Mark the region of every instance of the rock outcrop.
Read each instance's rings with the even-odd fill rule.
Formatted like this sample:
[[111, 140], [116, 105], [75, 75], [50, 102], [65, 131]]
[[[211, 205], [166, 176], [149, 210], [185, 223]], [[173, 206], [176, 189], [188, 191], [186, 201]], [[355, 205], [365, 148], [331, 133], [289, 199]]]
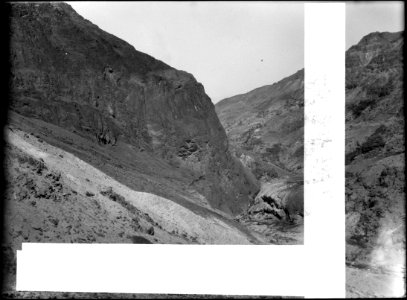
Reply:
[[303, 182], [292, 182], [285, 180], [280, 180], [272, 180], [264, 185], [252, 204], [247, 213], [257, 219], [262, 220], [271, 218], [275, 218], [279, 220], [294, 222], [296, 217], [299, 216], [303, 217], [303, 195], [304, 193]]
[[204, 195], [212, 206], [232, 214], [240, 213], [257, 190], [256, 183], [243, 174], [241, 164], [229, 153], [227, 138], [210, 99], [205, 93], [203, 86], [190, 74], [175, 69], [158, 60], [136, 50], [126, 42], [102, 30], [79, 15], [66, 3], [12, 3], [10, 25], [12, 110], [26, 117], [38, 119], [56, 125], [108, 147], [115, 147], [119, 142], [126, 143], [163, 159], [172, 164], [174, 168], [192, 170], [191, 186]]

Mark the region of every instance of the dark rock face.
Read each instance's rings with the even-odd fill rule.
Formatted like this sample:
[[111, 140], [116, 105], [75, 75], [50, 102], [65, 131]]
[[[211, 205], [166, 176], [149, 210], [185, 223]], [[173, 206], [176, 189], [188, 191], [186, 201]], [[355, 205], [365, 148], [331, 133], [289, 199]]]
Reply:
[[11, 84], [12, 98], [11, 109], [27, 117], [37, 118], [70, 130], [106, 146], [114, 146], [120, 141], [154, 153], [167, 160], [176, 167], [193, 169], [197, 177], [190, 180], [194, 187], [207, 197], [212, 206], [234, 214], [240, 212], [248, 203], [250, 194], [255, 194], [256, 184], [242, 174], [242, 167], [229, 153], [226, 135], [218, 119], [210, 99], [205, 93], [203, 86], [188, 73], [176, 70], [164, 63], [134, 49], [131, 45], [105, 32], [81, 17], [69, 5], [62, 3], [13, 3], [12, 7], [10, 40], [11, 52]]

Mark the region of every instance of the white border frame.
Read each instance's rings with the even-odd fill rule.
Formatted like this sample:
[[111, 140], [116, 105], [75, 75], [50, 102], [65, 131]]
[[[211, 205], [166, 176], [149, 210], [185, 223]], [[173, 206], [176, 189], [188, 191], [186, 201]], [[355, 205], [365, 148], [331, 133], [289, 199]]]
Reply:
[[345, 292], [345, 49], [345, 3], [327, 3], [323, 4], [307, 3], [305, 7], [305, 134], [304, 190], [305, 211], [308, 215], [305, 221], [305, 243], [307, 263], [306, 269], [313, 275], [307, 284], [306, 297], [326, 297], [345, 298]]

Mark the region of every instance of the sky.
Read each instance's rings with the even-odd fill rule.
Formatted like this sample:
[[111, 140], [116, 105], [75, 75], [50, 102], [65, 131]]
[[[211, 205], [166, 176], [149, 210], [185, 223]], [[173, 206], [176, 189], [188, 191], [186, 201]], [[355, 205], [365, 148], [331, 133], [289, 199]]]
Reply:
[[[225, 98], [244, 93], [259, 87], [277, 82], [303, 68], [304, 64], [304, 2], [138, 2], [67, 2], [81, 15], [104, 30], [128, 42], [138, 50], [148, 54], [176, 68], [193, 74], [196, 79], [204, 85], [206, 92], [215, 103]], [[398, 31], [403, 29], [402, 3], [357, 3], [347, 2], [347, 48], [356, 43], [365, 35], [374, 31]]]
[[372, 32], [378, 31], [382, 32], [386, 31], [393, 32], [404, 30], [404, 6], [402, 1], [394, 2], [382, 2], [357, 1], [353, 2], [347, 2], [346, 9], [346, 49], [350, 48], [353, 45], [358, 43], [362, 37]]

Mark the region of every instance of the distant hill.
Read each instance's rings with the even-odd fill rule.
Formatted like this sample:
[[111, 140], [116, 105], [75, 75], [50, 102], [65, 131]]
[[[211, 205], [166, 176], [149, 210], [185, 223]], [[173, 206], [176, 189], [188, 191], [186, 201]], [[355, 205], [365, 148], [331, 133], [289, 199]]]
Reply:
[[274, 84], [258, 88], [248, 93], [225, 99], [217, 103], [215, 107], [220, 120], [226, 131], [232, 150], [241, 161], [251, 169], [258, 179], [265, 181], [271, 178], [292, 175], [302, 176], [303, 168], [304, 104], [304, 70], [300, 70], [294, 74]]

